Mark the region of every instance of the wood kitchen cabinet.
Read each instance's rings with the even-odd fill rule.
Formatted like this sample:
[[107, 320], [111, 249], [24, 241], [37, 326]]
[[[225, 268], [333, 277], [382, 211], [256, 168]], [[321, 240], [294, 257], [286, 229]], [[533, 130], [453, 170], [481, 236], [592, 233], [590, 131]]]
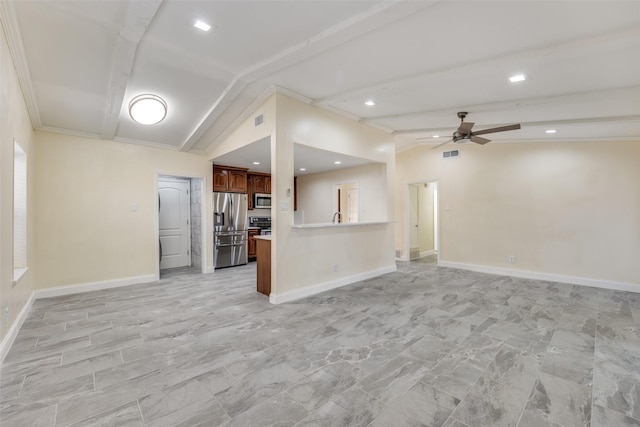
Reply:
[[261, 293], [267, 296], [269, 296], [271, 292], [271, 243], [270, 236], [262, 236], [257, 241], [257, 292]]
[[227, 166], [215, 165], [213, 167], [213, 192], [228, 192], [247, 193], [247, 169]]
[[260, 230], [258, 229], [249, 229], [248, 232], [248, 248], [247, 252], [249, 261], [252, 261], [256, 259], [257, 251], [257, 246], [255, 236], [260, 234]]
[[262, 173], [252, 172], [247, 172], [248, 202], [248, 209], [250, 210], [254, 209], [253, 202], [253, 194], [258, 193], [271, 194], [271, 175]]
[[252, 180], [253, 186], [253, 193], [257, 193], [270, 194], [271, 192], [271, 176], [264, 174], [251, 174], [253, 181]]

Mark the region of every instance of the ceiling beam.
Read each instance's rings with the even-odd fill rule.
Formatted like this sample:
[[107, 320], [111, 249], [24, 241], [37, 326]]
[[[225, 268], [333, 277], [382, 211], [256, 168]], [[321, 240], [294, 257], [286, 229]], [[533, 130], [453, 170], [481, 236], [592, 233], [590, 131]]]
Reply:
[[[220, 118], [228, 105], [232, 104], [246, 86], [275, 72], [284, 69], [369, 32], [416, 13], [418, 11], [436, 4], [436, 0], [413, 2], [396, 0], [394, 1], [380, 2], [362, 14], [356, 15], [325, 30], [304, 41], [289, 47], [266, 59], [249, 67], [241, 72], [212, 105], [206, 114], [198, 123], [181, 146], [181, 150], [186, 151], [190, 150], [206, 132], [213, 122]], [[220, 142], [220, 135], [216, 135], [214, 140], [210, 142], [208, 149]], [[269, 84], [265, 83], [263, 90], [268, 90]]]
[[[521, 121], [521, 125], [523, 128], [537, 126], [550, 126], [573, 125], [585, 124], [606, 123], [619, 123], [640, 121], [640, 115], [627, 115], [623, 116], [597, 117], [566, 119], [554, 120], [532, 121]], [[442, 130], [442, 126], [438, 128], [429, 128], [402, 130], [394, 131], [393, 135], [401, 136], [404, 135], [411, 135], [421, 133], [425, 133]], [[482, 124], [483, 127], [490, 128], [504, 125], [504, 123], [496, 123], [492, 124]]]
[[[610, 89], [571, 93], [553, 96], [546, 96], [521, 99], [510, 101], [504, 101], [481, 104], [460, 106], [452, 108], [442, 108], [431, 110], [414, 111], [405, 113], [364, 118], [360, 122], [371, 125], [380, 121], [420, 118], [435, 114], [450, 113], [453, 118], [457, 112], [463, 110], [472, 112], [475, 114], [509, 110], [516, 110], [534, 106], [549, 105], [569, 102], [573, 104], [600, 101], [607, 98], [624, 96], [631, 97], [637, 97], [640, 93], [640, 86], [636, 85], [633, 86]], [[408, 133], [414, 131], [410, 130], [397, 131], [398, 132]]]
[[114, 49], [113, 63], [107, 88], [107, 94], [105, 102], [101, 136], [104, 139], [114, 139], [117, 131], [118, 123], [127, 87], [132, 70], [138, 45], [161, 4], [163, 0], [151, 0], [141, 1], [131, 0], [128, 4]]

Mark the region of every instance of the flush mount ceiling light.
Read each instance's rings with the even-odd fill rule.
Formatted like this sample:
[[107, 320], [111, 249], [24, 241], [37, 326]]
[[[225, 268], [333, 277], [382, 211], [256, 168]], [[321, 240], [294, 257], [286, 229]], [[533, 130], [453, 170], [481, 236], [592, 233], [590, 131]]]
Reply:
[[211, 27], [212, 29], [211, 25], [210, 25], [205, 22], [200, 20], [196, 20], [193, 25], [196, 28], [206, 32], [210, 31]]
[[509, 81], [512, 83], [521, 82], [526, 80], [526, 76], [523, 74], [519, 74], [509, 77]]
[[165, 101], [157, 95], [146, 94], [136, 96], [132, 99], [129, 105], [129, 112], [132, 119], [140, 124], [151, 125], [159, 123], [166, 117], [167, 111], [167, 105]]
[[306, 168], [301, 168], [298, 170], [302, 171], [306, 171]]
[[433, 138], [438, 138], [441, 136], [437, 135], [433, 135], [432, 139]]
[[548, 134], [552, 134], [556, 133], [556, 130], [554, 129], [549, 129], [545, 131]]
[[364, 103], [367, 106], [375, 106], [376, 104], [373, 100], [369, 100]]
[[253, 165], [258, 165], [261, 163], [257, 161], [255, 161], [251, 163], [253, 163]]
[[341, 164], [341, 161], [334, 161], [334, 164], [338, 165]]

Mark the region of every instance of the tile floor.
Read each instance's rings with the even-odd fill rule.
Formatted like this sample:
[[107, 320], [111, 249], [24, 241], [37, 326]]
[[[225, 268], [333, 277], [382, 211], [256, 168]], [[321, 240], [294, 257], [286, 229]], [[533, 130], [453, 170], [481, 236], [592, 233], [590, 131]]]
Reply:
[[397, 272], [293, 303], [274, 306], [254, 290], [255, 264], [203, 275], [185, 269], [169, 273], [155, 283], [36, 301], [0, 371], [0, 425], [5, 426], [372, 426], [593, 426], [640, 426], [640, 294], [496, 276], [437, 267], [432, 260], [399, 264]]

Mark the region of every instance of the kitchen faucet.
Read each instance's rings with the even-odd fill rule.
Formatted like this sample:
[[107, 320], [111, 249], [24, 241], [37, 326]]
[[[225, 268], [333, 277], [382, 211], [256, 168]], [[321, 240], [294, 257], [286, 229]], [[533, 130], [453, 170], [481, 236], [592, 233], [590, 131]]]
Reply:
[[341, 223], [342, 219], [342, 215], [341, 212], [337, 211], [338, 212], [335, 212], [333, 216], [332, 223], [335, 223], [336, 221], [336, 216], [338, 216], [338, 223]]

